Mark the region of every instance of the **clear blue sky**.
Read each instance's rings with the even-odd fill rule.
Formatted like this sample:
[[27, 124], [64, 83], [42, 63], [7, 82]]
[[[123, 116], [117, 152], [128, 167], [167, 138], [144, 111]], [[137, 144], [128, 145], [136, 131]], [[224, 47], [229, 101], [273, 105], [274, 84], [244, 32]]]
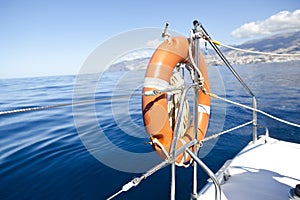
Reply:
[[[187, 34], [194, 19], [198, 19], [215, 39], [227, 44], [237, 44], [255, 37], [256, 32], [247, 36], [249, 26], [257, 31], [257, 28], [266, 27], [263, 22], [282, 11], [288, 11], [288, 16], [300, 8], [300, 0], [208, 0], [182, 1], [154, 0], [148, 1], [138, 0], [126, 1], [108, 0], [104, 1], [88, 0], [50, 0], [46, 1], [34, 0], [0, 0], [0, 78], [72, 74], [76, 74], [87, 57], [97, 46], [109, 38], [122, 32], [138, 28], [149, 27], [163, 27], [166, 21], [170, 24], [170, 29]], [[253, 23], [237, 31], [235, 35], [242, 38], [231, 36], [232, 32], [247, 23]]]

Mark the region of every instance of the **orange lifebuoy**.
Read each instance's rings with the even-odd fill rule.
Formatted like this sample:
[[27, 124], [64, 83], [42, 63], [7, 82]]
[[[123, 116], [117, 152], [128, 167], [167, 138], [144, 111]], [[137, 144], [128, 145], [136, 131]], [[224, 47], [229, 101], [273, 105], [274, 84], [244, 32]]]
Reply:
[[[144, 93], [148, 91], [159, 90], [163, 90], [169, 87], [170, 82], [170, 78], [176, 65], [181, 62], [189, 62], [189, 42], [187, 38], [181, 37], [172, 37], [171, 40], [163, 42], [155, 51], [151, 58], [146, 71], [143, 92]], [[150, 136], [154, 148], [163, 159], [165, 159], [167, 155], [165, 154], [170, 152], [171, 144], [174, 136], [174, 132], [170, 126], [168, 112], [168, 97], [166, 92], [151, 96], [142, 96], [142, 102], [143, 118], [146, 131]], [[210, 97], [199, 90], [198, 101], [198, 141], [204, 138], [208, 127], [210, 112]], [[191, 141], [194, 137], [194, 127], [192, 123], [183, 136], [179, 138], [176, 147], [176, 149]], [[200, 70], [204, 79], [204, 87], [207, 92], [210, 92], [207, 69], [206, 65], [201, 54], [199, 57], [200, 66]], [[186, 162], [190, 160], [190, 157], [185, 158], [183, 153], [176, 158], [176, 162]]]

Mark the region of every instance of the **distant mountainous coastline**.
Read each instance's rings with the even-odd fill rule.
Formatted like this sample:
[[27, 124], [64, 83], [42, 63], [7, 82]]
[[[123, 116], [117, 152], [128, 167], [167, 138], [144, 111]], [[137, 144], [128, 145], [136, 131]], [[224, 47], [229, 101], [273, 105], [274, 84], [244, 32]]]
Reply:
[[[240, 45], [232, 46], [234, 47], [242, 49], [263, 52], [283, 54], [300, 54], [300, 31], [296, 32], [284, 33], [274, 35], [257, 40], [252, 40], [247, 42]], [[300, 56], [274, 56], [258, 54], [248, 53], [237, 51], [222, 47], [220, 48], [230, 62], [237, 65], [246, 64], [264, 63], [279, 62], [283, 62], [296, 60], [300, 60]], [[223, 65], [223, 62], [219, 59], [217, 57], [213, 52], [211, 55], [207, 56], [207, 60], [208, 64], [213, 65]]]
[[292, 53], [299, 52], [300, 50], [300, 31], [297, 32], [286, 33], [282, 33], [258, 40], [253, 40], [245, 43], [241, 45], [235, 46], [238, 48], [253, 49], [259, 51], [267, 52], [286, 53]]
[[[233, 46], [242, 49], [256, 51], [277, 53], [284, 54], [300, 54], [300, 31], [297, 32], [277, 34], [272, 36], [256, 40], [249, 41], [240, 45]], [[284, 62], [289, 61], [300, 60], [300, 56], [273, 56], [241, 52], [222, 47], [220, 49], [224, 54], [231, 64], [237, 65], [250, 64], [262, 63], [279, 62]], [[141, 70], [145, 70], [151, 57], [143, 57], [136, 59], [130, 60], [126, 60], [116, 63], [112, 64], [107, 71], [122, 71]], [[223, 65], [223, 63], [212, 49], [208, 49], [209, 54], [208, 52], [205, 56], [206, 63], [209, 65]]]

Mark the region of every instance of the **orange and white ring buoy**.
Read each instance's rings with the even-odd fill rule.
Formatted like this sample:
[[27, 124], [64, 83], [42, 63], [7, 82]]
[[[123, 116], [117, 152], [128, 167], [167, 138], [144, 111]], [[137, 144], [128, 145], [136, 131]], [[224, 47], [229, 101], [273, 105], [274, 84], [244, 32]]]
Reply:
[[[168, 88], [170, 84], [170, 78], [177, 63], [182, 62], [188, 62], [189, 54], [189, 42], [187, 38], [181, 37], [172, 37], [170, 41], [163, 42], [155, 51], [148, 65], [146, 72], [143, 90], [143, 94], [148, 91], [159, 90], [163, 90]], [[168, 112], [168, 97], [166, 92], [151, 96], [142, 96], [142, 102], [143, 118], [146, 131], [150, 136], [154, 148], [164, 160], [169, 155], [174, 133], [170, 126]], [[198, 103], [198, 140], [202, 140], [205, 136], [209, 122], [210, 110], [210, 97], [199, 90]], [[191, 141], [194, 137], [194, 126], [191, 124], [184, 135], [177, 141], [176, 149]], [[199, 61], [200, 65], [200, 70], [204, 79], [204, 87], [207, 92], [210, 92], [207, 70], [207, 67], [201, 54]], [[184, 163], [190, 160], [190, 157], [185, 158], [184, 153], [181, 153], [176, 159], [177, 163]]]

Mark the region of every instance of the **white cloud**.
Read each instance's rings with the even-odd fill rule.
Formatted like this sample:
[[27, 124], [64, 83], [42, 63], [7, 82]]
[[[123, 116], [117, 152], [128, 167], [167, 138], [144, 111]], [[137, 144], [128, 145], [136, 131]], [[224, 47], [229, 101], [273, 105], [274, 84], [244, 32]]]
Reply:
[[151, 57], [156, 48], [163, 42], [163, 40], [155, 39], [147, 41], [144, 48], [136, 49], [129, 51], [122, 55], [117, 58], [113, 63], [118, 63], [118, 62], [134, 60], [136, 59], [143, 58]]
[[152, 55], [152, 51], [148, 49], [138, 49], [140, 50], [136, 50], [128, 53], [129, 54], [124, 55], [123, 59], [126, 60], [132, 60], [140, 58], [150, 57]]
[[142, 58], [147, 58], [152, 56], [154, 49], [152, 48], [144, 48], [142, 49], [138, 49], [131, 51], [127, 52], [116, 59], [113, 63], [116, 63], [124, 61], [128, 61], [137, 59]]
[[258, 36], [269, 35], [275, 33], [287, 31], [291, 31], [300, 30], [300, 10], [295, 10], [294, 12], [284, 11], [282, 11], [274, 15], [263, 21], [259, 21], [247, 23], [236, 29], [231, 33], [234, 37], [241, 38], [249, 38]]
[[157, 48], [163, 41], [161, 40], [155, 39], [153, 40], [149, 40], [146, 44], [147, 47]]

